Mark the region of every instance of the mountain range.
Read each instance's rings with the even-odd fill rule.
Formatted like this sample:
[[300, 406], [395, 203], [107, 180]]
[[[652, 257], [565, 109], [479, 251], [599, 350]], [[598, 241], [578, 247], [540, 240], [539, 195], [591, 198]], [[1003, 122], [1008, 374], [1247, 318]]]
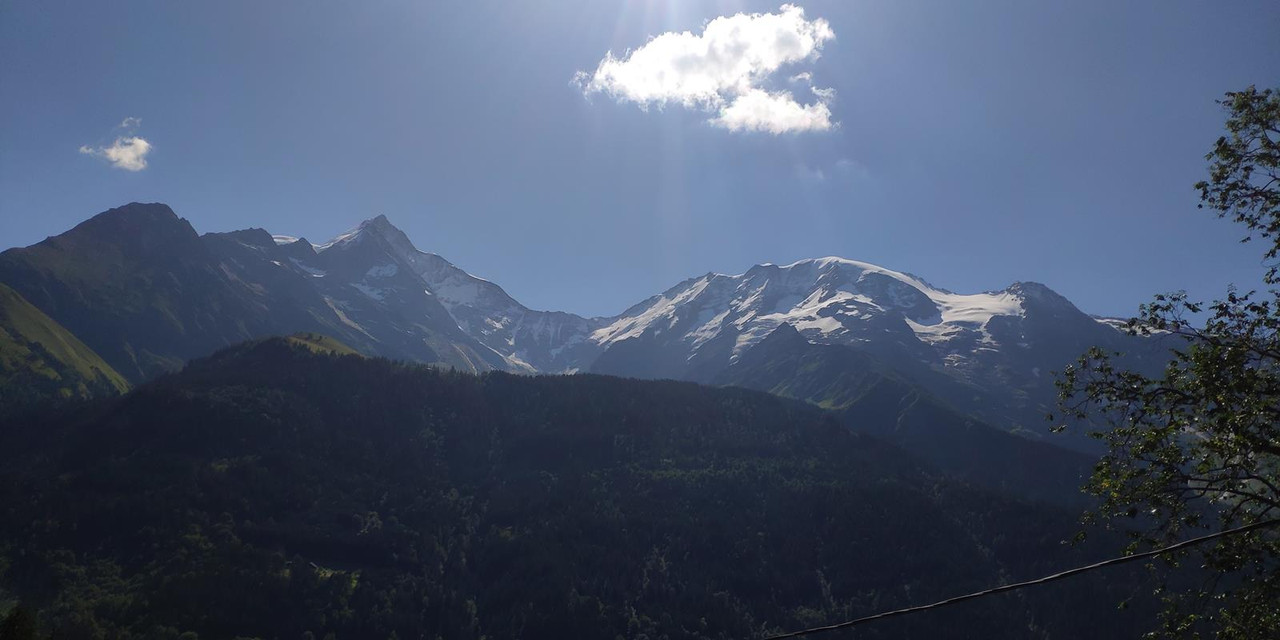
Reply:
[[[0, 252], [0, 281], [82, 341], [133, 384], [179, 368], [186, 361], [243, 340], [304, 332], [328, 335], [362, 353], [477, 372], [496, 370], [530, 374], [599, 373], [638, 378], [670, 378], [714, 384], [741, 384], [811, 401], [829, 408], [848, 409], [868, 389], [887, 379], [998, 429], [1040, 436], [1056, 395], [1051, 376], [1090, 346], [1125, 352], [1138, 367], [1160, 364], [1160, 344], [1123, 333], [1119, 321], [1091, 317], [1042, 284], [1019, 282], [997, 291], [957, 295], [908, 273], [841, 258], [808, 259], [786, 265], [760, 264], [739, 275], [709, 273], [680, 283], [613, 316], [588, 318], [565, 312], [530, 310], [494, 283], [468, 273], [437, 254], [421, 251], [382, 215], [321, 244], [257, 229], [201, 234], [164, 204], [134, 203], [98, 214], [73, 229], [31, 246]], [[797, 367], [788, 362], [804, 352], [825, 364]]]

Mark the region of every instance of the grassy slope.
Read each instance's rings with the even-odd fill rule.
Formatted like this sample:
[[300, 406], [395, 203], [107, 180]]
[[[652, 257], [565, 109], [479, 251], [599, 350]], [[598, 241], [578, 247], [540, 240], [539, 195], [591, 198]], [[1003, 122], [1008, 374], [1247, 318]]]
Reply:
[[120, 394], [128, 389], [128, 382], [92, 350], [55, 321], [30, 304], [11, 288], [0, 283], [0, 388], [7, 388], [23, 379], [40, 381], [63, 397], [87, 397], [94, 394], [95, 390], [113, 390]]
[[299, 333], [285, 338], [289, 343], [306, 348], [315, 353], [325, 355], [361, 355], [359, 352], [336, 339], [317, 333]]

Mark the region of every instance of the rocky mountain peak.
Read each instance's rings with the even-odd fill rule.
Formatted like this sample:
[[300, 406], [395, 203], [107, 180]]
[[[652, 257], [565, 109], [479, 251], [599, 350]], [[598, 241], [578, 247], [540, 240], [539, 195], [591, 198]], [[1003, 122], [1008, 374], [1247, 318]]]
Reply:
[[1026, 281], [1028, 282], [1017, 282], [1007, 288], [1006, 292], [1020, 299], [1026, 312], [1033, 315], [1043, 313], [1047, 313], [1056, 316], [1067, 314], [1074, 316], [1085, 316], [1068, 299], [1041, 283]]

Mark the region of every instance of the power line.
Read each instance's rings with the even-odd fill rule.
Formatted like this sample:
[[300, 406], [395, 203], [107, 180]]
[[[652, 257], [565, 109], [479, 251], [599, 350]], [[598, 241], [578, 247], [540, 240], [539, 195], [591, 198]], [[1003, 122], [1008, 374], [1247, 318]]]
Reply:
[[1152, 557], [1203, 543], [1216, 538], [1243, 533], [1280, 524], [1280, 519], [1273, 519], [1206, 535], [1142, 553], [1114, 558], [1024, 582], [1010, 584], [947, 599], [935, 603], [910, 607], [876, 614], [832, 625], [811, 628], [768, 637], [763, 640], [778, 640], [843, 629], [870, 622], [938, 608], [981, 597], [1056, 581], [1089, 571]]

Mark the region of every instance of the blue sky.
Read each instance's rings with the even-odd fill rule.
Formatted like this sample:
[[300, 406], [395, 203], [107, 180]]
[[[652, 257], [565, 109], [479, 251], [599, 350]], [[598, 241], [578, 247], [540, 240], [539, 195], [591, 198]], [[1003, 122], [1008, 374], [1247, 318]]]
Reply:
[[[1192, 184], [1204, 175], [1204, 155], [1222, 128], [1216, 96], [1247, 85], [1280, 86], [1280, 6], [1273, 2], [801, 2], [806, 25], [821, 19], [830, 31], [813, 51], [758, 69], [695, 101], [678, 86], [663, 104], [619, 77], [589, 85], [608, 51], [619, 61], [660, 34], [690, 30], [696, 38], [710, 19], [745, 13], [785, 14], [782, 3], [609, 0], [482, 2], [218, 2], [0, 2], [0, 246], [30, 245], [105, 209], [131, 201], [165, 201], [203, 233], [255, 226], [320, 242], [365, 218], [384, 213], [418, 245], [502, 286], [530, 307], [610, 315], [687, 277], [711, 271], [739, 273], [756, 264], [837, 254], [911, 272], [959, 293], [1001, 288], [1018, 279], [1045, 282], [1091, 313], [1125, 315], [1155, 292], [1184, 288], [1203, 298], [1220, 293], [1228, 282], [1258, 282], [1260, 246], [1238, 244], [1239, 228], [1199, 210]], [[754, 88], [774, 97], [789, 91], [797, 106], [826, 109], [826, 123], [774, 133], [711, 123]]]

